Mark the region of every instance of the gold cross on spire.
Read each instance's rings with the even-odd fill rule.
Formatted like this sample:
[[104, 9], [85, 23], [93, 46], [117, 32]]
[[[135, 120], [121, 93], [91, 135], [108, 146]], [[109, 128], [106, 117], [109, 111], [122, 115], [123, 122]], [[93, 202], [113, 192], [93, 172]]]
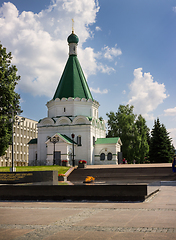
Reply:
[[72, 32], [74, 35], [74, 20], [72, 18]]

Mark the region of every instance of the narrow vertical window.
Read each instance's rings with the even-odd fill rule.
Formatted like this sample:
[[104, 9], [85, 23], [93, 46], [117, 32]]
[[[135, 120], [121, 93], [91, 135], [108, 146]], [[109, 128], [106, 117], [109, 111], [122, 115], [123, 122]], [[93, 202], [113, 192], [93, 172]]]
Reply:
[[77, 142], [78, 146], [81, 146], [81, 136], [77, 136]]
[[107, 160], [112, 160], [112, 153], [110, 151], [107, 156]]
[[66, 112], [66, 108], [64, 106], [64, 112]]
[[95, 137], [93, 135], [93, 147], [95, 144]]
[[105, 160], [105, 154], [103, 153], [100, 154], [100, 159], [101, 161]]

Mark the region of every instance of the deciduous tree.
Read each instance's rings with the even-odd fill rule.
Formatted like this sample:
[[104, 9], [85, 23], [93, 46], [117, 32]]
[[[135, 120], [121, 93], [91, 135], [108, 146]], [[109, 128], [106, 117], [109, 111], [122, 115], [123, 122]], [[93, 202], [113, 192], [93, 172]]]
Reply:
[[21, 111], [19, 105], [19, 103], [20, 95], [14, 91], [17, 84], [20, 79], [20, 76], [17, 76], [17, 70], [16, 66], [12, 65], [11, 64], [12, 57], [11, 52], [7, 53], [5, 48], [0, 43], [0, 156], [4, 155], [7, 148], [8, 148], [10, 141], [11, 143], [12, 124], [11, 126], [10, 120], [12, 117], [12, 110], [13, 110], [15, 114]]
[[123, 156], [127, 159], [129, 163], [134, 161], [132, 160], [137, 160], [137, 162], [142, 162], [144, 161], [144, 157], [148, 155], [149, 148], [147, 140], [147, 134], [149, 130], [146, 125], [146, 121], [140, 114], [137, 118], [137, 115], [133, 113], [134, 106], [124, 105], [120, 105], [117, 112], [115, 113], [113, 112], [107, 113], [108, 118], [108, 133], [107, 137], [120, 137], [122, 142], [122, 148]]

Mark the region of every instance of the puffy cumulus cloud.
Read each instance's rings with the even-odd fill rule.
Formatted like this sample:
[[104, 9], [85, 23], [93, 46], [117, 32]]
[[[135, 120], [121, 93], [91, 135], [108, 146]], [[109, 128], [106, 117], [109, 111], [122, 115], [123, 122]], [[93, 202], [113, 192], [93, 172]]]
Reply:
[[103, 94], [107, 94], [108, 92], [108, 90], [106, 89], [102, 90], [101, 91], [99, 87], [96, 89], [94, 89], [90, 87], [90, 90], [95, 93]]
[[104, 65], [101, 63], [99, 63], [98, 67], [97, 65], [98, 70], [102, 72], [103, 73], [112, 74], [110, 73], [115, 72], [115, 69], [112, 67], [106, 66], [108, 65]]
[[102, 31], [102, 29], [98, 26], [96, 26], [95, 30], [98, 31]]
[[175, 108], [171, 108], [164, 110], [165, 114], [165, 116], [176, 116], [176, 106]]
[[134, 105], [135, 109], [136, 112], [141, 114], [146, 117], [151, 119], [154, 118], [147, 113], [151, 112], [156, 109], [158, 105], [162, 103], [164, 99], [168, 97], [165, 92], [166, 91], [165, 86], [164, 84], [159, 84], [158, 82], [154, 81], [152, 75], [149, 73], [144, 73], [143, 75], [142, 68], [138, 68], [134, 70], [134, 79], [132, 82], [129, 87], [130, 89], [129, 97], [130, 99], [128, 103], [131, 105]]
[[103, 55], [104, 58], [109, 60], [113, 60], [115, 56], [116, 57], [119, 56], [123, 53], [122, 52], [120, 48], [117, 48], [117, 44], [116, 43], [115, 47], [109, 48], [111, 47], [106, 46], [102, 49]]
[[20, 14], [15, 5], [9, 2], [4, 2], [0, 9], [0, 23], [1, 41], [3, 46], [7, 48], [7, 51], [11, 51], [13, 56], [13, 64], [17, 65], [19, 75], [21, 75], [21, 80], [18, 85], [21, 90], [31, 93], [34, 95], [43, 95], [51, 97], [56, 88], [68, 57], [68, 45], [66, 40], [71, 32], [72, 23], [71, 20], [73, 18], [75, 22], [75, 32], [79, 37], [78, 56], [87, 77], [88, 76], [99, 71], [110, 74], [109, 73], [115, 70], [97, 61], [97, 53], [91, 48], [82, 49], [82, 45], [91, 35], [88, 25], [95, 23], [96, 15], [99, 10], [98, 0], [52, 0], [50, 5], [48, 7], [37, 14], [29, 11], [28, 12], [24, 11]]
[[87, 78], [87, 76], [92, 74], [96, 74], [96, 72], [98, 68], [96, 58], [96, 54], [92, 48], [88, 47], [84, 49], [79, 48], [78, 51], [78, 57], [81, 64], [83, 70], [86, 76]]

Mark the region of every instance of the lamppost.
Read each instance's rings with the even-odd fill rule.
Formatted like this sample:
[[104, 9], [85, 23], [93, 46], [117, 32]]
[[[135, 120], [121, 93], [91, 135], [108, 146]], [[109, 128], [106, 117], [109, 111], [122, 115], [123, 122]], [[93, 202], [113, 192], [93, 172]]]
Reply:
[[[10, 172], [15, 172], [16, 170], [16, 168], [14, 166], [14, 124], [18, 123], [16, 124], [20, 125], [20, 123], [25, 121], [25, 118], [23, 117], [20, 119], [17, 115], [14, 120], [14, 109], [12, 109], [12, 119], [11, 117], [10, 121], [12, 124], [12, 168], [10, 168]], [[12, 107], [11, 105], [10, 107]]]
[[[15, 106], [11, 104], [6, 108], [0, 107], [0, 111], [2, 115], [2, 120], [3, 122], [10, 121], [11, 124], [12, 122], [12, 168], [10, 168], [11, 173], [12, 172], [16, 171], [16, 169], [14, 167], [14, 124], [18, 123], [18, 125], [25, 120], [25, 118], [21, 118], [21, 119], [17, 116], [16, 115], [22, 113], [22, 112], [19, 108], [19, 105], [15, 105]], [[13, 108], [18, 109], [20, 110], [14, 110], [15, 109]], [[14, 117], [15, 116], [15, 119]]]
[[57, 164], [56, 163], [55, 154], [55, 145], [58, 141], [59, 143], [59, 137], [54, 136], [53, 138], [50, 138], [50, 143], [51, 141], [54, 145], [53, 159], [53, 165]]
[[75, 167], [74, 153], [74, 140], [75, 134], [72, 133], [71, 135], [73, 144], [73, 148], [72, 146], [73, 150], [72, 163], [73, 167]]

